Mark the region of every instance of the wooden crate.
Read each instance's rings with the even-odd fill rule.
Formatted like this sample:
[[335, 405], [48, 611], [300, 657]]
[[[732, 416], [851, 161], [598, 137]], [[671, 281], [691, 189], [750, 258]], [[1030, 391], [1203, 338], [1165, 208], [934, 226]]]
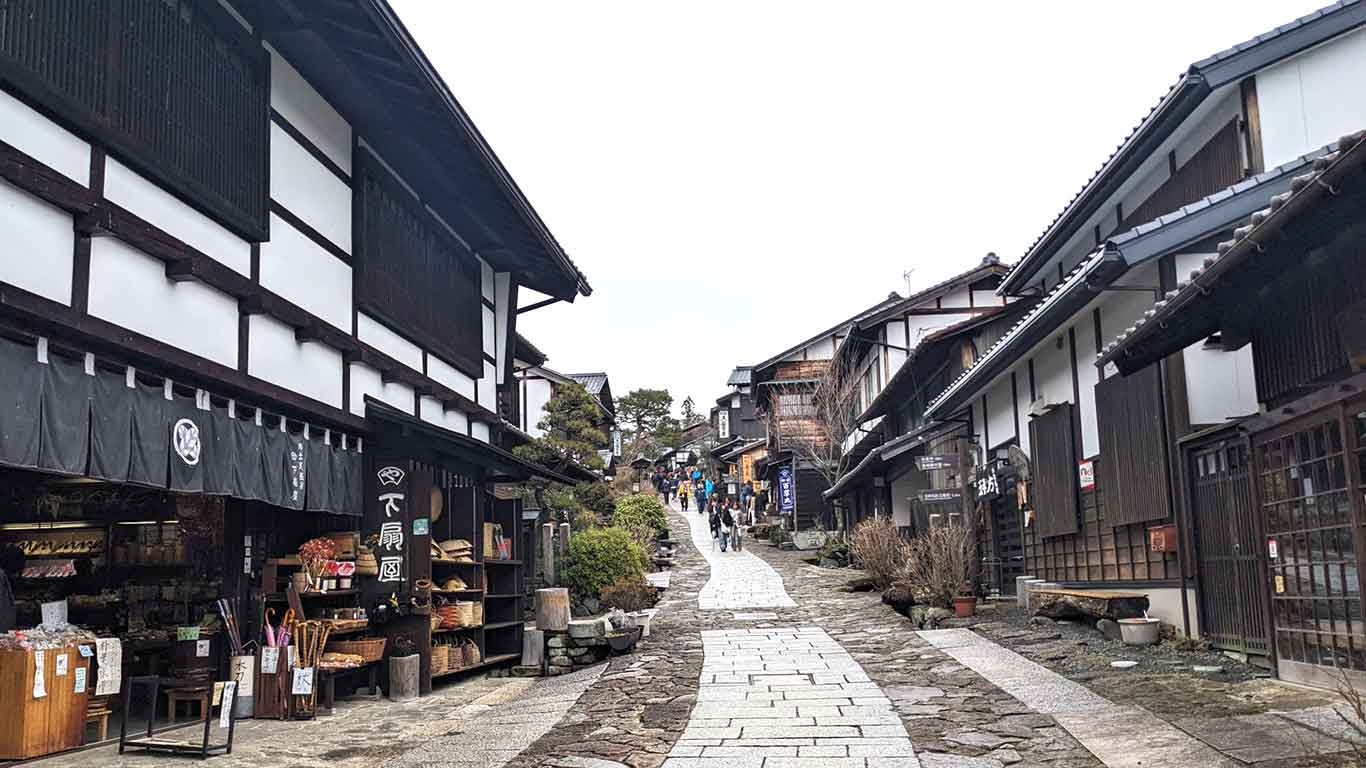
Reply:
[[[95, 682], [90, 674], [90, 659], [80, 656], [78, 647], [37, 651], [19, 650], [0, 651], [0, 759], [21, 759], [37, 757], [81, 746], [84, 740], [86, 714], [90, 692]], [[32, 694], [38, 654], [43, 654], [45, 697], [35, 699]], [[86, 691], [80, 694], [74, 693], [77, 669], [85, 669]], [[63, 676], [57, 676], [57, 658], [63, 655], [67, 657], [68, 672]]]

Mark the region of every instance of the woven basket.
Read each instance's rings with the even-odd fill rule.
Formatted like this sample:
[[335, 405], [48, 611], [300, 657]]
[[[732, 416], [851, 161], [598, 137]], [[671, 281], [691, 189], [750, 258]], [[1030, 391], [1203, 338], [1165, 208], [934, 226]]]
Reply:
[[470, 639], [466, 639], [461, 641], [461, 650], [465, 667], [476, 665], [482, 662], [482, 655], [476, 643]]
[[472, 608], [472, 622], [471, 626], [482, 626], [484, 623], [484, 607], [482, 602], [471, 602]]
[[477, 625], [474, 618], [474, 607], [477, 603], [466, 601], [458, 601], [455, 603], [457, 618], [456, 616], [457, 626], [464, 627], [469, 627]]
[[438, 631], [441, 627], [443, 623], [443, 618], [438, 609], [431, 614], [430, 619], [430, 623], [431, 631], [434, 632]]
[[431, 667], [430, 674], [437, 675], [445, 672], [448, 668], [449, 646], [445, 645], [434, 645], [431, 650]]
[[326, 646], [325, 651], [330, 652], [359, 655], [363, 658], [366, 663], [377, 662], [383, 658], [387, 638], [360, 638], [362, 639], [329, 641]]

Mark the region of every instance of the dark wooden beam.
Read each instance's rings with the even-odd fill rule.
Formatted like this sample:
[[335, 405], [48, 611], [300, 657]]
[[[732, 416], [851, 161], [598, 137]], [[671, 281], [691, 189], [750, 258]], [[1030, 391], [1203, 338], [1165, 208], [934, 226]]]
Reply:
[[61, 209], [77, 214], [89, 212], [94, 206], [99, 197], [85, 187], [23, 153], [7, 143], [0, 141], [0, 178], [21, 189]]

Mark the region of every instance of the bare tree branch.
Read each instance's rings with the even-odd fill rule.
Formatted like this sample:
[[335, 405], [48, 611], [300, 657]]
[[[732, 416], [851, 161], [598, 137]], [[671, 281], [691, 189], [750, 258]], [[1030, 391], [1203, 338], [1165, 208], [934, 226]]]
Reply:
[[769, 404], [768, 421], [770, 435], [776, 435], [779, 449], [790, 450], [798, 458], [811, 466], [833, 485], [845, 469], [842, 443], [857, 424], [857, 398], [861, 377], [853, 364], [844, 356], [839, 356], [827, 364], [816, 382], [806, 381], [774, 384]]

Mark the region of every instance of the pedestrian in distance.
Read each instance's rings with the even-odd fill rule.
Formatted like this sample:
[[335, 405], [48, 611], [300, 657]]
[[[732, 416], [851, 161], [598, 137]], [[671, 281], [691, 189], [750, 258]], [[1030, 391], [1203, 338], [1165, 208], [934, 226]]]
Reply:
[[710, 510], [708, 521], [714, 546], [717, 541], [721, 542], [722, 551], [725, 551], [725, 541], [721, 537], [721, 517], [718, 510], [713, 506]]
[[680, 487], [680, 481], [676, 473], [674, 473], [669, 480], [669, 498], [671, 499], [677, 496], [679, 485]]
[[678, 496], [681, 506], [682, 511], [688, 511], [689, 498], [691, 494], [691, 482], [685, 478], [679, 483], [678, 492]]
[[735, 502], [733, 499], [726, 505], [719, 505], [719, 521], [721, 528], [720, 537], [722, 553], [727, 550], [727, 546], [734, 534], [736, 522], [732, 512], [732, 507]]
[[728, 512], [731, 519], [730, 532], [730, 541], [732, 548], [736, 551], [741, 551], [741, 535], [742, 527], [745, 522], [745, 516], [744, 511], [740, 505], [739, 500], [733, 497], [729, 501]]
[[705, 514], [708, 498], [704, 483], [699, 479], [695, 479], [691, 484], [693, 491], [694, 499], [696, 503], [698, 514]]

